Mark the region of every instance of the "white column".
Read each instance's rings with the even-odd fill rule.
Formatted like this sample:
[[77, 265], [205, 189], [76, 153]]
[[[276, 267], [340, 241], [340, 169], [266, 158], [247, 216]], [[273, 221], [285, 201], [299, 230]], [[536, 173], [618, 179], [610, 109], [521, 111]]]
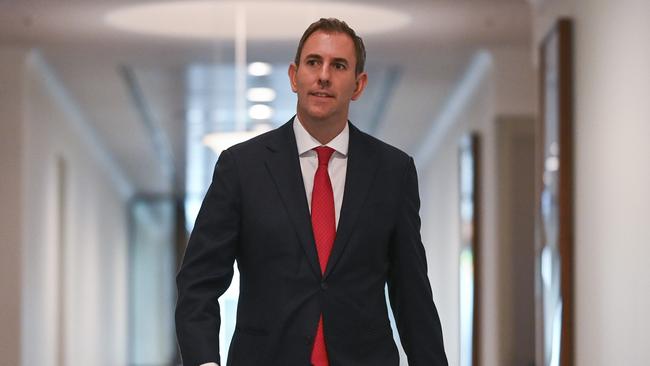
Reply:
[[577, 0], [575, 4], [576, 56], [575, 70], [576, 120], [575, 138], [576, 148], [576, 201], [575, 212], [576, 236], [575, 291], [576, 309], [575, 313], [576, 361], [578, 366], [618, 365], [635, 366], [647, 365], [650, 358], [647, 331], [650, 327], [650, 319], [647, 313], [650, 308], [650, 22], [646, 19], [650, 13], [650, 2], [646, 0]]

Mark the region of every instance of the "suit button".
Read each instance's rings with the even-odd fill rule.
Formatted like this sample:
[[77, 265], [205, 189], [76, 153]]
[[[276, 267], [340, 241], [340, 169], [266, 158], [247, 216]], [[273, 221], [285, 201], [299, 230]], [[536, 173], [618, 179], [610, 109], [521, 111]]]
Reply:
[[327, 290], [328, 288], [328, 284], [325, 282], [321, 282], [321, 289], [323, 290]]

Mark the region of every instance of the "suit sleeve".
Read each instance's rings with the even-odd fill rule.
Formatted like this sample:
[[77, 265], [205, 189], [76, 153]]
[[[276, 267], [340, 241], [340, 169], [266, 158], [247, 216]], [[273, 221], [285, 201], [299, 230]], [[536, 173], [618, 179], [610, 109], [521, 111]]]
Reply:
[[175, 315], [177, 336], [184, 366], [195, 366], [213, 361], [221, 364], [219, 349], [220, 310], [218, 299], [229, 287], [233, 274], [233, 268], [239, 235], [240, 219], [239, 187], [235, 163], [230, 151], [226, 150], [220, 156], [215, 168], [211, 184], [206, 194], [195, 223], [177, 278], [178, 297]]
[[417, 174], [413, 160], [410, 157], [404, 178], [402, 199], [396, 225], [391, 244], [390, 263], [388, 282], [389, 297], [395, 318], [402, 345], [407, 355], [409, 366], [444, 366], [448, 365], [444, 349], [441, 325], [439, 317], [432, 297], [432, 293], [427, 274], [427, 267], [425, 251], [420, 236], [420, 228], [421, 224], [419, 214], [420, 203], [418, 189]]

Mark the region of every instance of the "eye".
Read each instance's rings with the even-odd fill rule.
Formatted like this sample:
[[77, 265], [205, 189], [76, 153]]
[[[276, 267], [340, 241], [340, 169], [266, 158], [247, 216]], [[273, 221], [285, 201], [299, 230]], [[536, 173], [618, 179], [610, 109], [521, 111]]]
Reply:
[[347, 69], [347, 66], [343, 63], [335, 63], [334, 65], [335, 69], [339, 70], [343, 70]]
[[313, 66], [317, 64], [319, 62], [315, 59], [309, 59], [305, 61], [306, 64], [310, 66]]

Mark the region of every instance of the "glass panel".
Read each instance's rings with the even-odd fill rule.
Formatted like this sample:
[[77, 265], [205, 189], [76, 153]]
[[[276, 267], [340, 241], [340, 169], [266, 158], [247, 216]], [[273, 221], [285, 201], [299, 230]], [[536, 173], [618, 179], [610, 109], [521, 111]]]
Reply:
[[555, 32], [549, 39], [546, 49], [545, 60], [546, 67], [545, 76], [545, 99], [544, 112], [545, 118], [543, 159], [544, 159], [542, 192], [541, 197], [541, 247], [540, 264], [542, 307], [543, 366], [559, 366], [560, 362], [561, 327], [562, 322], [561, 263], [559, 248], [559, 207], [558, 200], [560, 157], [559, 144], [559, 111], [558, 98], [559, 94], [558, 83], [559, 73], [558, 56], [558, 38]]
[[459, 203], [460, 219], [460, 235], [461, 243], [459, 268], [460, 300], [460, 366], [473, 366], [475, 348], [474, 339], [475, 310], [475, 248], [476, 241], [475, 222], [475, 188], [476, 158], [474, 154], [475, 146], [473, 136], [467, 135], [461, 139], [460, 146], [459, 167], [460, 199]]
[[174, 307], [176, 294], [174, 285], [175, 269], [175, 245], [174, 241], [175, 213], [174, 201], [170, 199], [146, 200], [135, 200], [131, 207], [132, 228], [130, 250], [130, 289], [130, 342], [129, 363], [135, 365], [171, 365], [176, 355], [176, 344], [174, 330]]

